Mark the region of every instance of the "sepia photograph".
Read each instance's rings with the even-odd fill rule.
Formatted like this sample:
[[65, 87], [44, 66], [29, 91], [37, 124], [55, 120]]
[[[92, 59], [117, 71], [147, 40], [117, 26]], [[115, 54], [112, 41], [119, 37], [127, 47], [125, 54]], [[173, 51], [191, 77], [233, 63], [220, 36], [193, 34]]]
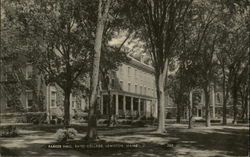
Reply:
[[0, 47], [0, 157], [135, 157], [249, 157], [249, 150], [250, 60], [250, 0], [244, 0], [0, 0], [1, 21], [0, 34], [1, 38]]

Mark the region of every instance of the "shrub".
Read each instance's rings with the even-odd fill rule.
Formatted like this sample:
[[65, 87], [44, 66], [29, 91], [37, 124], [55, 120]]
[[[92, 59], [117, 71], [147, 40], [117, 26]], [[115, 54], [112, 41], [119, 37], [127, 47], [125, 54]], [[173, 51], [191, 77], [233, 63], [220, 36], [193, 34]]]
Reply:
[[74, 109], [74, 114], [73, 119], [78, 120], [82, 119], [86, 119], [88, 117], [88, 113], [86, 112], [83, 111], [85, 110], [77, 109], [79, 110]]
[[132, 120], [126, 119], [119, 119], [117, 120], [118, 124], [125, 125], [130, 125], [132, 122]]
[[134, 120], [136, 121], [132, 121], [131, 125], [137, 127], [144, 127], [145, 125], [145, 121], [139, 120]]
[[56, 116], [58, 115], [52, 115], [52, 119], [50, 120], [50, 124], [63, 124], [63, 118], [61, 117]]
[[68, 139], [72, 139], [77, 135], [77, 131], [73, 128], [68, 128], [66, 129], [58, 129], [56, 133], [57, 141], [62, 142], [68, 141]]
[[11, 126], [7, 126], [3, 128], [3, 131], [1, 135], [3, 137], [14, 137], [18, 136], [18, 132], [16, 128], [16, 126], [10, 125]]
[[38, 113], [32, 112], [34, 113], [31, 112], [26, 114], [27, 123], [40, 124], [45, 122], [46, 120], [46, 113], [43, 113], [39, 112], [41, 113], [37, 112]]
[[53, 118], [51, 121], [50, 119], [50, 124], [54, 124], [52, 125], [56, 124], [56, 122]]

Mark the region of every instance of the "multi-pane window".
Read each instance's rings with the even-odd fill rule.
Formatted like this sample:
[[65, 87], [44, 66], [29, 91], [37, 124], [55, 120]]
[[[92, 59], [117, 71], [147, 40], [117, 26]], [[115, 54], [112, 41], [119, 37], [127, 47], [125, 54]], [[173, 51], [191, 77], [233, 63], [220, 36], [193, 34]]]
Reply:
[[120, 74], [122, 77], [123, 73], [123, 67], [121, 65], [119, 69], [120, 70]]
[[15, 79], [13, 71], [12, 66], [6, 66], [6, 68], [5, 77], [6, 81], [14, 81]]
[[131, 90], [131, 85], [132, 84], [128, 83], [128, 92], [132, 91]]
[[55, 107], [56, 105], [56, 91], [51, 91], [51, 99], [50, 97], [51, 103], [51, 107]]
[[222, 102], [220, 93], [216, 93], [216, 103], [219, 104]]
[[32, 66], [31, 65], [27, 65], [26, 70], [26, 79], [31, 79], [32, 78], [33, 70]]
[[135, 93], [137, 93], [137, 85], [135, 85]]
[[33, 104], [33, 95], [32, 91], [28, 91], [27, 93], [26, 91], [26, 104], [28, 108], [31, 108]]
[[111, 87], [114, 88], [115, 88], [115, 80], [113, 78], [111, 81]]
[[128, 67], [128, 77], [130, 77], [131, 73], [131, 69], [132, 68]]
[[120, 87], [122, 91], [123, 88], [123, 81], [120, 81]]
[[76, 106], [76, 97], [73, 93], [71, 99], [72, 99], [71, 103], [72, 101], [72, 108], [75, 108]]

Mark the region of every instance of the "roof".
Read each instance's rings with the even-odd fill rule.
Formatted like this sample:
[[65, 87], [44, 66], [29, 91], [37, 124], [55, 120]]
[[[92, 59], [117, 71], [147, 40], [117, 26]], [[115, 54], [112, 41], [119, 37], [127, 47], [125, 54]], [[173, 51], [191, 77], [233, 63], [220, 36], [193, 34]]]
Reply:
[[128, 64], [142, 70], [153, 74], [155, 72], [154, 67], [151, 66], [137, 60], [130, 56], [127, 56], [131, 59], [129, 63], [124, 63], [127, 64]]

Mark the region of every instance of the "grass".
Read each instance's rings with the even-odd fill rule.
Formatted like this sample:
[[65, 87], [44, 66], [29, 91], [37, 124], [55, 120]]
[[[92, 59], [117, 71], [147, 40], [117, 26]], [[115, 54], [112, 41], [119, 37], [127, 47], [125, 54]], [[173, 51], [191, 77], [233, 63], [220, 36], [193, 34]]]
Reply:
[[[143, 127], [139, 128], [133, 127], [123, 126], [115, 128], [108, 128], [103, 126], [98, 128], [98, 132], [101, 139], [108, 143], [136, 143], [143, 144], [145, 147], [129, 149], [94, 149], [62, 150], [48, 149], [44, 148], [45, 144], [55, 143], [55, 138], [54, 134], [58, 128], [63, 128], [59, 125], [54, 126], [42, 125], [36, 125], [20, 126], [20, 137], [12, 138], [0, 138], [2, 147], [1, 152], [8, 153], [11, 155], [11, 153], [29, 156], [67, 156], [117, 156], [124, 157], [133, 156], [137, 157], [142, 156], [200, 156], [244, 156], [248, 156], [248, 140], [249, 136], [248, 134], [249, 128], [246, 126], [228, 126], [214, 125], [209, 128], [199, 125], [192, 129], [187, 129], [187, 124], [170, 124], [166, 126], [167, 134], [158, 134], [154, 132], [155, 127]], [[72, 125], [80, 133], [75, 141], [71, 141], [71, 144], [79, 144], [83, 143], [80, 139], [86, 135], [86, 126]], [[167, 147], [168, 144], [175, 144], [174, 147]]]

